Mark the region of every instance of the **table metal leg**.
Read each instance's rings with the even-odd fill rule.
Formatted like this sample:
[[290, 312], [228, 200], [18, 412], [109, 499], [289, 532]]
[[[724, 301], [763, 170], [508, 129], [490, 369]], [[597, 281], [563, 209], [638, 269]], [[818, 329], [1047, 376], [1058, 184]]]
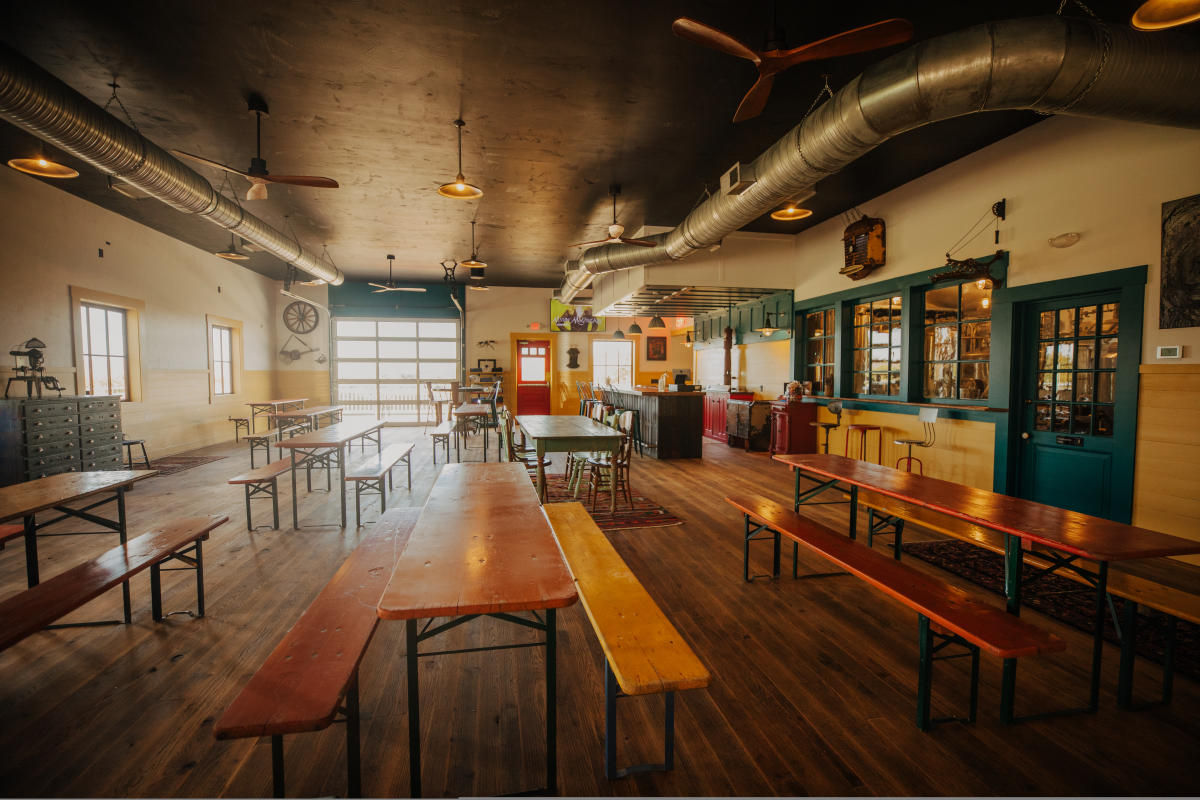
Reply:
[[1005, 534], [1005, 593], [1007, 600], [1007, 610], [1014, 615], [1019, 615], [1023, 559], [1022, 550], [1022, 541], [1019, 537], [1009, 534]]
[[849, 489], [850, 496], [849, 507], [849, 539], [856, 540], [858, 487], [852, 484]]
[[416, 798], [421, 796], [421, 764], [420, 741], [419, 700], [418, 671], [418, 641], [417, 620], [410, 619], [406, 621], [406, 658], [407, 680], [409, 736], [410, 796]]
[[550, 795], [557, 795], [557, 700], [556, 677], [556, 609], [550, 608], [546, 610], [546, 666], [547, 752], [547, 788]]
[[24, 516], [24, 536], [27, 573], [27, 582], [28, 588], [37, 585], [40, 581], [38, 561], [36, 528], [35, 515]]
[[537, 489], [540, 502], [544, 504], [546, 501], [546, 485], [544, 464], [544, 460], [546, 449], [546, 445], [544, 439], [535, 439], [535, 450], [537, 461]]
[[294, 448], [290, 449], [291, 457], [291, 488], [293, 521], [293, 529], [298, 529], [298, 511], [297, 492], [296, 469], [296, 452]]
[[1109, 562], [1101, 560], [1098, 564], [1097, 596], [1096, 605], [1092, 665], [1092, 671], [1089, 703], [1088, 710], [1094, 712], [1098, 709], [1104, 639], [1103, 635], [1105, 619], [1107, 611], [1107, 581]]
[[1139, 604], [1127, 598], [1124, 602], [1121, 627], [1121, 651], [1119, 668], [1118, 691], [1118, 707], [1126, 709], [1132, 707], [1132, 688], [1136, 653], [1135, 648], [1138, 617], [1137, 608]]
[[347, 522], [346, 495], [345, 486], [347, 445], [345, 443], [338, 445], [339, 477], [339, 487], [341, 515], [341, 527], [345, 529]]
[[[119, 487], [117, 491], [118, 519], [118, 530], [119, 540], [122, 545], [127, 544], [127, 518], [125, 504], [126, 487]], [[130, 624], [132, 620], [130, 587], [129, 581], [122, 581], [122, 589], [124, 620], [126, 624]]]

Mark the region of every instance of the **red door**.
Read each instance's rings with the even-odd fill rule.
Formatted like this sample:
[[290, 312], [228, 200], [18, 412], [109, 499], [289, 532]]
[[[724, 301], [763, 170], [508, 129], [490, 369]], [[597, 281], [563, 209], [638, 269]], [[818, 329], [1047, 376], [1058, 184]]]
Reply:
[[550, 375], [550, 342], [546, 340], [518, 340], [517, 375], [517, 409], [519, 414], [551, 414], [551, 408], [549, 379]]

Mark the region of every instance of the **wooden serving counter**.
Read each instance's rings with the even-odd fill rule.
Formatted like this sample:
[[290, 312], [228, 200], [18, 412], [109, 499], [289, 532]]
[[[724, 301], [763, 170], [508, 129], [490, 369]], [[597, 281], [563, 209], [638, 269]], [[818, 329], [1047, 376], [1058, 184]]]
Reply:
[[610, 388], [606, 390], [621, 407], [637, 411], [643, 454], [660, 459], [687, 458], [700, 458], [702, 454], [701, 441], [704, 393], [697, 391], [662, 391], [650, 386], [637, 386], [632, 388]]

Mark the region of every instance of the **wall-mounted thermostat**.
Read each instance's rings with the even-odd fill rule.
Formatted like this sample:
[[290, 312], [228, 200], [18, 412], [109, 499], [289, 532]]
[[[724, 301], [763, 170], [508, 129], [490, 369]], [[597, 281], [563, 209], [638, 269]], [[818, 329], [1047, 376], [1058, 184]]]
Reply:
[[1157, 359], [1178, 359], [1182, 358], [1182, 346], [1157, 346]]

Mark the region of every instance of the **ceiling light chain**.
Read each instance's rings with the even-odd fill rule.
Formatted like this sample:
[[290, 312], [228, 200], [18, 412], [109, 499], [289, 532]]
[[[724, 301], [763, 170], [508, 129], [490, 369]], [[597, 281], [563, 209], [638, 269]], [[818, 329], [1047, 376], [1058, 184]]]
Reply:
[[129, 124], [138, 135], [142, 135], [136, 123], [119, 97], [117, 93], [119, 86], [117, 82], [117, 77], [114, 73], [112, 82], [106, 84], [112, 88], [112, 92], [103, 109], [106, 114], [111, 104], [115, 101], [125, 115]]
[[1059, 16], [1063, 16], [1064, 10], [1068, 2], [1070, 2], [1079, 7], [1090, 16], [1094, 19], [1099, 19], [1092, 10], [1080, 0], [1061, 0], [1056, 14]]

